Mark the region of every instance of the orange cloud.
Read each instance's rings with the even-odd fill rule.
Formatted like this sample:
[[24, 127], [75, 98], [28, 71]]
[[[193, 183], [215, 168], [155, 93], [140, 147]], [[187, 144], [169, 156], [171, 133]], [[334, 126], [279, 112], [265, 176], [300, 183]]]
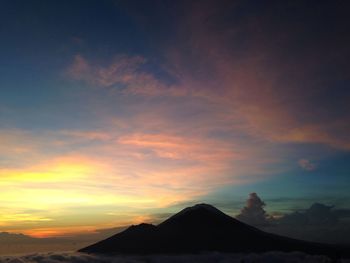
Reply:
[[[155, 135], [138, 133], [121, 135], [113, 132], [112, 128], [107, 131], [60, 131], [38, 134], [27, 132], [11, 132], [13, 139], [7, 143], [7, 147], [16, 147], [18, 142], [27, 144], [31, 149], [31, 153], [37, 157], [21, 164], [11, 163], [0, 170], [1, 184], [4, 190], [0, 193], [0, 200], [2, 204], [2, 211], [8, 216], [0, 218], [0, 224], [10, 230], [17, 229], [21, 225], [28, 233], [39, 225], [45, 229], [36, 234], [40, 236], [49, 235], [60, 232], [59, 225], [72, 225], [72, 219], [65, 219], [62, 224], [60, 217], [71, 215], [70, 207], [74, 206], [89, 210], [96, 214], [91, 224], [100, 226], [105, 219], [104, 214], [93, 210], [102, 211], [97, 207], [105, 207], [106, 211], [164, 207], [170, 204], [185, 201], [207, 193], [222, 183], [226, 175], [219, 176], [214, 180], [210, 179], [212, 173], [218, 173], [225, 169], [225, 163], [233, 153], [226, 147], [216, 147], [219, 142], [209, 140], [205, 141], [178, 136], [161, 134]], [[40, 209], [40, 213], [31, 213], [25, 212], [33, 208]], [[168, 159], [169, 163], [158, 162], [157, 158]], [[133, 216], [129, 216], [124, 222], [131, 222]], [[80, 150], [76, 148], [77, 143], [84, 145]], [[138, 154], [144, 154], [145, 159], [139, 158]], [[218, 150], [213, 152], [210, 148], [215, 146]], [[52, 149], [48, 154], [44, 153], [47, 149]], [[70, 150], [62, 155], [61, 150], [66, 151]], [[4, 148], [2, 155], [7, 153]], [[147, 150], [150, 154], [142, 153]], [[120, 219], [120, 214], [115, 216]]]
[[209, 161], [217, 161], [227, 159], [239, 158], [238, 154], [234, 157], [235, 153], [224, 143], [217, 140], [209, 140], [205, 138], [198, 139], [197, 138], [174, 136], [163, 134], [133, 134], [131, 135], [123, 136], [119, 138], [118, 142], [122, 144], [133, 146], [137, 148], [145, 148], [150, 150], [158, 156], [162, 158], [195, 160], [204, 162]]

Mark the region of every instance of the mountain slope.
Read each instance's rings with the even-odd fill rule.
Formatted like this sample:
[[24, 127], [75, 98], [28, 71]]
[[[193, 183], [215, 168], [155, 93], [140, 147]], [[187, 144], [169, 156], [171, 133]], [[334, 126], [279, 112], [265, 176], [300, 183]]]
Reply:
[[229, 216], [212, 206], [205, 204], [199, 204], [192, 207], [188, 207], [156, 226], [148, 224], [141, 224], [137, 226], [132, 226], [126, 230], [107, 239], [87, 247], [80, 250], [80, 252], [95, 253], [174, 253], [194, 253], [206, 251], [237, 252], [252, 252], [281, 251], [301, 251], [312, 254], [323, 254], [334, 256], [340, 253], [340, 250], [332, 246], [296, 240], [264, 232], [241, 222]]

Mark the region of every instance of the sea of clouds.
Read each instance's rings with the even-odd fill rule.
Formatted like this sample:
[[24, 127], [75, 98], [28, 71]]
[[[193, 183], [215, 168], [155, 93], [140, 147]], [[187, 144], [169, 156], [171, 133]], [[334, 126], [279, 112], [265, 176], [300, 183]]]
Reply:
[[[76, 263], [181, 263], [233, 263], [262, 263], [266, 262], [271, 263], [297, 263], [301, 262], [314, 263], [328, 263], [335, 262], [326, 257], [322, 256], [309, 255], [297, 252], [292, 253], [272, 252], [261, 254], [235, 254], [215, 253], [191, 255], [158, 255], [136, 256], [115, 256], [111, 257], [91, 255], [78, 253], [47, 253], [16, 256], [0, 256], [0, 263], [63, 263], [67, 262]], [[350, 263], [350, 259], [339, 261], [345, 263]]]

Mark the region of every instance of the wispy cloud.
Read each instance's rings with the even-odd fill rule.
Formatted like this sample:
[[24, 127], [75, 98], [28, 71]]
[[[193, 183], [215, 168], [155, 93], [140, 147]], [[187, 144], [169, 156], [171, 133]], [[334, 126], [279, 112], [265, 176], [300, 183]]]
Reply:
[[[2, 131], [4, 137], [13, 138], [7, 141], [7, 147], [0, 152], [1, 156], [7, 156], [8, 160], [0, 171], [3, 189], [0, 195], [2, 208], [11, 218], [1, 218], [1, 222], [8, 231], [16, 231], [43, 236], [48, 235], [59, 235], [76, 231], [82, 231], [85, 227], [89, 229], [126, 225], [135, 221], [140, 215], [140, 209], [156, 209], [193, 199], [197, 199], [225, 185], [258, 180], [263, 176], [270, 176], [269, 164], [276, 162], [276, 159], [265, 154], [256, 150], [253, 145], [230, 142], [216, 137], [210, 137], [205, 133], [201, 135], [192, 130], [192, 126], [176, 128], [172, 122], [166, 118], [153, 122], [139, 122], [140, 118], [149, 118], [149, 115], [142, 115], [123, 124], [111, 122], [109, 126], [103, 130], [72, 130], [42, 131], [40, 134], [28, 131]], [[18, 142], [24, 147], [31, 149], [27, 159], [22, 160], [17, 153], [9, 154], [8, 149], [18, 147]], [[91, 214], [88, 221], [83, 224], [66, 227], [73, 224], [75, 217], [85, 213], [86, 208]], [[23, 216], [26, 210], [33, 207], [40, 209], [40, 213]], [[155, 124], [160, 130], [156, 133], [151, 131]], [[113, 212], [114, 216], [104, 216]], [[51, 221], [42, 221], [47, 217]], [[72, 206], [80, 208], [71, 210]], [[248, 173], [251, 177], [243, 176]], [[137, 215], [131, 211], [138, 211]], [[250, 162], [256, 163], [253, 167]], [[147, 123], [151, 126], [142, 124]]]
[[308, 171], [312, 171], [316, 169], [317, 167], [318, 166], [311, 161], [307, 159], [300, 159], [298, 162], [299, 166], [303, 169]]
[[186, 90], [176, 86], [166, 84], [160, 80], [153, 74], [143, 69], [142, 66], [146, 63], [146, 59], [140, 56], [134, 56], [118, 55], [109, 65], [96, 65], [96, 63], [91, 64], [88, 60], [81, 55], [76, 55], [72, 63], [67, 70], [68, 74], [75, 79], [84, 81], [89, 84], [99, 87], [113, 87], [122, 90], [122, 93], [133, 95], [152, 96], [182, 96], [186, 94]]

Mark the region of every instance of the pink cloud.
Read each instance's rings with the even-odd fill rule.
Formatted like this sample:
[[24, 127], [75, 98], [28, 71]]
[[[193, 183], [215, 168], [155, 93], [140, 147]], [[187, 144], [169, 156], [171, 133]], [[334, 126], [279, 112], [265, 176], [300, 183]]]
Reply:
[[[346, 150], [350, 149], [350, 142], [348, 136], [350, 130], [349, 121], [344, 117], [339, 116], [333, 119], [327, 119], [327, 110], [316, 114], [304, 107], [311, 107], [307, 101], [318, 93], [313, 89], [305, 89], [306, 86], [323, 85], [317, 73], [322, 58], [311, 53], [304, 57], [299, 58], [304, 70], [300, 70], [295, 61], [291, 58], [290, 64], [279, 60], [280, 50], [275, 50], [273, 41], [274, 31], [261, 30], [259, 22], [260, 17], [248, 18], [243, 25], [216, 30], [214, 17], [220, 17], [221, 12], [228, 8], [235, 8], [236, 4], [228, 2], [219, 5], [208, 2], [200, 5], [196, 3], [191, 4], [178, 27], [178, 33], [171, 43], [159, 50], [168, 59], [163, 68], [179, 80], [177, 84], [166, 85], [153, 74], [142, 70], [141, 66], [148, 62], [143, 57], [119, 55], [108, 64], [103, 65], [89, 61], [78, 54], [69, 69], [73, 78], [82, 80], [94, 85], [105, 87], [120, 84], [127, 85], [121, 92], [125, 95], [132, 95], [150, 97], [164, 96], [173, 97], [181, 97], [185, 101], [197, 100], [210, 111], [208, 119], [214, 119], [220, 123], [220, 129], [238, 130], [257, 138], [276, 143], [309, 143], [324, 144], [334, 148]], [[242, 31], [247, 31], [251, 35], [244, 49], [239, 45]], [[174, 110], [174, 101], [162, 106], [159, 112]], [[286, 45], [289, 41], [287, 35], [281, 35], [281, 45]], [[213, 124], [212, 120], [206, 124], [207, 128]]]
[[133, 146], [137, 148], [146, 148], [151, 150], [159, 157], [173, 159], [182, 159], [206, 161], [210, 159], [212, 161], [217, 161], [225, 159], [230, 159], [234, 158], [235, 153], [224, 143], [219, 140], [209, 140], [206, 138], [195, 138], [162, 134], [132, 134], [119, 138], [118, 142], [122, 144]]
[[299, 166], [303, 169], [307, 171], [312, 171], [316, 169], [317, 167], [317, 165], [311, 161], [307, 159], [300, 159], [298, 162]]
[[74, 64], [70, 65], [67, 71], [70, 76], [75, 79], [82, 80], [89, 78], [89, 75], [91, 71], [91, 67], [84, 57], [80, 55], [76, 55], [74, 58], [73, 63]]
[[[221, 5], [207, 3], [203, 6], [194, 3], [182, 21], [179, 39], [174, 39], [173, 46], [167, 48], [167, 55], [171, 71], [175, 75], [181, 78], [183, 83], [191, 83], [185, 86], [190, 90], [190, 94], [200, 94], [214, 104], [220, 105], [222, 113], [219, 117], [231, 123], [226, 126], [231, 126], [255, 137], [277, 143], [307, 143], [324, 144], [334, 148], [345, 150], [350, 150], [350, 141], [348, 136], [350, 129], [348, 117], [341, 114], [329, 119], [329, 112], [321, 105], [310, 104], [327, 83], [322, 80], [323, 75], [319, 74], [325, 58], [317, 53], [309, 53], [296, 59], [288, 54], [287, 50], [276, 50], [276, 34], [281, 32], [262, 30], [259, 21], [262, 17], [250, 17], [246, 19], [244, 24], [217, 29], [215, 17], [219, 17], [226, 9], [235, 8], [235, 3], [226, 2]], [[284, 45], [288, 46], [289, 40], [288, 35], [281, 34], [278, 38], [280, 42], [277, 48]], [[244, 48], [240, 45], [243, 31], [250, 36]], [[188, 48], [194, 52], [188, 53]], [[282, 57], [290, 61], [281, 60]]]

